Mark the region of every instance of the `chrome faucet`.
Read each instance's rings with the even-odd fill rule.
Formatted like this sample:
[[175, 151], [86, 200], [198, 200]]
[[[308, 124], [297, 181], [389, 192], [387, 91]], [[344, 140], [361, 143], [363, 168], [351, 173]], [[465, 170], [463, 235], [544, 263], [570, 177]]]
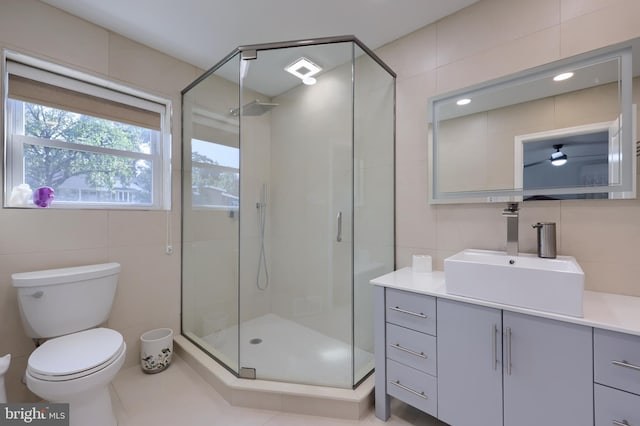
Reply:
[[507, 254], [510, 256], [518, 256], [518, 226], [519, 210], [518, 203], [509, 203], [506, 208], [502, 211], [502, 216], [507, 217]]

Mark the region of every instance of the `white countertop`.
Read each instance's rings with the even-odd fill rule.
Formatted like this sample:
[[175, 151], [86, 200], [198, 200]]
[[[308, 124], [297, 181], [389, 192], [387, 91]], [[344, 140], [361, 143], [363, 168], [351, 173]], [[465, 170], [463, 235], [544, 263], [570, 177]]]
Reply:
[[636, 297], [591, 291], [584, 291], [583, 304], [583, 318], [551, 313], [458, 296], [447, 293], [443, 271], [435, 271], [428, 273], [413, 273], [410, 267], [406, 267], [371, 280], [373, 285], [402, 290], [484, 306], [572, 323], [631, 334], [640, 336], [640, 297]]

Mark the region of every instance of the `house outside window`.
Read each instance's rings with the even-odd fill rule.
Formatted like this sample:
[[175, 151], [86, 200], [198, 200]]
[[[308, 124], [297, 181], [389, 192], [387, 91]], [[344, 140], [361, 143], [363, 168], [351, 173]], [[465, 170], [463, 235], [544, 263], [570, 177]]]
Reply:
[[211, 208], [229, 208], [236, 209], [239, 205], [239, 148], [234, 147], [223, 144], [201, 140], [193, 138], [191, 142], [192, 146], [192, 203], [194, 207]]

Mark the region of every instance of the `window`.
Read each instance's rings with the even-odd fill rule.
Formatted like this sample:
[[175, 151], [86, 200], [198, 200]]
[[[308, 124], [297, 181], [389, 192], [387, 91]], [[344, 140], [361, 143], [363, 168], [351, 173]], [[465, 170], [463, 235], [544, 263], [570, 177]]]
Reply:
[[107, 208], [170, 209], [170, 136], [169, 132], [170, 102], [114, 83], [11, 52], [5, 52], [5, 85], [8, 89], [5, 95], [6, 126], [5, 137], [5, 206], [29, 207], [34, 205], [28, 191], [50, 186], [56, 194], [51, 207], [68, 208]]

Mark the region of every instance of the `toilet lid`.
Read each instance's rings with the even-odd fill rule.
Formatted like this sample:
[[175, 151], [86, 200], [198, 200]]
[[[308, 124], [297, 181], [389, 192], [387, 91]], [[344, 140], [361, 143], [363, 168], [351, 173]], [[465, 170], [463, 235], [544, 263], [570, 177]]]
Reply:
[[89, 374], [100, 369], [106, 364], [110, 363], [121, 354], [125, 346], [122, 335], [114, 330], [103, 328], [96, 328], [48, 340], [34, 351], [28, 359], [28, 371], [35, 377], [51, 380], [68, 380]]

